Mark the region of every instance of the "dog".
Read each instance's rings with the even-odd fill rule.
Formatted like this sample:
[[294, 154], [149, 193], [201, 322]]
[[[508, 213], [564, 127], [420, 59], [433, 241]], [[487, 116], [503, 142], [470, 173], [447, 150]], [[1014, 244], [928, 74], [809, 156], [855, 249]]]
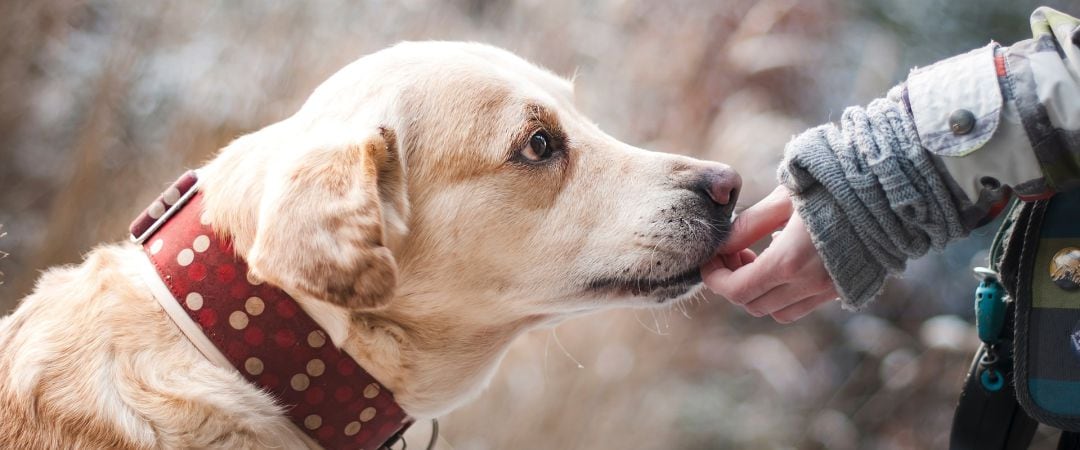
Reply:
[[[475, 43], [414, 42], [398, 44], [355, 61], [321, 84], [295, 115], [231, 142], [198, 171], [205, 216], [217, 234], [231, 240], [235, 254], [250, 266], [248, 275], [287, 291], [337, 346], [388, 389], [405, 413], [418, 420], [445, 415], [482, 392], [512, 341], [522, 333], [589, 312], [611, 308], [665, 306], [697, 294], [701, 287], [700, 268], [725, 239], [741, 182], [738, 174], [726, 165], [635, 148], [606, 134], [575, 108], [572, 83], [503, 49]], [[148, 262], [143, 250], [130, 242], [96, 247], [79, 265], [49, 269], [12, 314], [0, 321], [0, 441], [5, 448], [301, 448], [310, 445], [271, 397], [227, 368], [209, 362], [167, 316], [140, 275]]]

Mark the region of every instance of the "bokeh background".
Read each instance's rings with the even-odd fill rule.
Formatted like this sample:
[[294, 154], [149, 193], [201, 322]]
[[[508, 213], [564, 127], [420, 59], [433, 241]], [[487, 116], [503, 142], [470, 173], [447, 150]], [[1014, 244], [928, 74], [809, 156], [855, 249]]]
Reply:
[[[808, 126], [837, 119], [845, 106], [865, 103], [905, 77], [908, 70], [997, 40], [1005, 44], [1029, 37], [1028, 16], [1037, 4], [1027, 0], [691, 0], [371, 1], [131, 1], [6, 0], [0, 4], [0, 220], [0, 251], [11, 254], [0, 262], [0, 314], [14, 308], [46, 266], [75, 263], [97, 243], [124, 239], [127, 222], [183, 169], [195, 167], [232, 139], [290, 115], [318, 83], [352, 60], [402, 40], [442, 39], [482, 41], [504, 47], [563, 75], [575, 74], [580, 107], [611, 134], [642, 147], [728, 162], [741, 171], [748, 187], [741, 200], [748, 204], [770, 191], [784, 142]], [[717, 298], [658, 311], [625, 311], [591, 316], [528, 335], [515, 345], [490, 388], [478, 401], [442, 419], [445, 437], [459, 450], [530, 449], [944, 449], [958, 390], [973, 349], [971, 267], [983, 263], [992, 225], [945, 251], [917, 260], [869, 311], [853, 315], [833, 306], [789, 327], [750, 317]], [[1053, 448], [1054, 435], [1042, 429], [1034, 448]], [[1075, 0], [1046, 1], [1074, 15], [1080, 12]]]

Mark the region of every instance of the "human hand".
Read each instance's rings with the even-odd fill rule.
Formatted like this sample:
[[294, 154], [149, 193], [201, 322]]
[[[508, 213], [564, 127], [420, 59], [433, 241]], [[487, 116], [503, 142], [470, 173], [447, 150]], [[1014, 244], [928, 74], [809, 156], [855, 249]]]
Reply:
[[[756, 317], [769, 315], [779, 323], [790, 323], [803, 317], [818, 307], [838, 297], [835, 286], [824, 265], [801, 218], [795, 213], [788, 190], [781, 185], [762, 200], [741, 213], [733, 223], [732, 233], [713, 259], [702, 268], [702, 275], [705, 285], [712, 291], [724, 297]], [[759, 255], [746, 248], [781, 226], [782, 230], [775, 235], [769, 247]]]

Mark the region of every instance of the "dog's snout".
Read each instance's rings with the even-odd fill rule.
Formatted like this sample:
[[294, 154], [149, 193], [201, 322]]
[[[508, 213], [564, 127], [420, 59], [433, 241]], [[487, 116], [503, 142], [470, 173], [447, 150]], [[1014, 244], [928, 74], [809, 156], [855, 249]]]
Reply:
[[727, 165], [716, 163], [703, 168], [698, 175], [695, 187], [706, 195], [725, 214], [731, 213], [737, 200], [738, 194], [741, 187], [741, 176]]

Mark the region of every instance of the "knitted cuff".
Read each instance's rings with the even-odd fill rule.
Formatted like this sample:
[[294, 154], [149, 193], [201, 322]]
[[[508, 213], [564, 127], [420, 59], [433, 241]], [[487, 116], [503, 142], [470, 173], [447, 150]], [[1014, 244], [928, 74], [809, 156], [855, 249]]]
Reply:
[[875, 100], [866, 107], [854, 107], [846, 109], [838, 124], [823, 125], [802, 133], [787, 144], [784, 159], [778, 170], [779, 182], [791, 190], [797, 209], [842, 298], [843, 305], [849, 309], [859, 309], [879, 294], [888, 275], [903, 272], [907, 260], [924, 255], [932, 248], [941, 249], [949, 242], [965, 235], [968, 229], [963, 223], [950, 191], [930, 157], [921, 146], [911, 119], [902, 106], [898, 90], [893, 90], [888, 98]]
[[794, 196], [793, 199], [797, 212], [803, 220], [815, 246], [840, 296], [843, 309], [858, 311], [881, 293], [888, 271], [878, 263], [868, 248], [862, 243], [856, 230], [844, 216], [834, 197], [819, 185]]

